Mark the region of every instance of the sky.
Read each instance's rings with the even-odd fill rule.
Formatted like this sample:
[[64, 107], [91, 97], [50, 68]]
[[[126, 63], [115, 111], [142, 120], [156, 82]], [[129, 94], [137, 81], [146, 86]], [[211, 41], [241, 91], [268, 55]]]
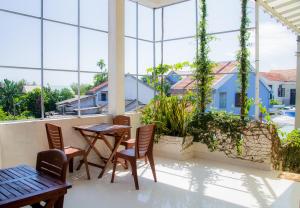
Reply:
[[[17, 66], [39, 68], [41, 64], [41, 34], [40, 21], [41, 20], [0, 11], [0, 65], [9, 66]], [[80, 0], [80, 25], [97, 29], [103, 32], [80, 29], [80, 65], [81, 71], [98, 71], [96, 64], [101, 57], [107, 63], [108, 37], [107, 33], [108, 27], [108, 21], [107, 8], [108, 0]], [[195, 41], [193, 37], [195, 33], [195, 0], [164, 8], [164, 21], [165, 39], [188, 37], [192, 38], [181, 40], [164, 42], [164, 62], [170, 64], [185, 61], [193, 61], [195, 52]], [[260, 15], [260, 57], [261, 71], [268, 71], [272, 69], [285, 69], [296, 68], [296, 35], [261, 10]], [[77, 28], [69, 25], [64, 25], [44, 20], [44, 68], [54, 69], [76, 70], [78, 61], [77, 42]], [[240, 23], [240, 0], [208, 0], [208, 29], [209, 33], [239, 29]], [[77, 24], [78, 18], [78, 11], [77, 0], [44, 0], [44, 18], [66, 22], [72, 24]], [[214, 35], [214, 39], [210, 44], [210, 57], [214, 62], [234, 60], [239, 46], [238, 38], [239, 32], [220, 35]], [[4, 9], [23, 13], [35, 16], [40, 16], [41, 0], [0, 0], [0, 9]], [[138, 36], [149, 41], [153, 41], [153, 10], [139, 5], [138, 12], [139, 17], [138, 26]], [[7, 68], [0, 68], [0, 80], [5, 78], [17, 81], [23, 79], [32, 82], [40, 83], [41, 72], [37, 70], [26, 70]], [[67, 72], [45, 71], [44, 77], [44, 83], [54, 87], [61, 86], [68, 86], [72, 83], [77, 82], [77, 72]], [[153, 66], [153, 44], [145, 41], [139, 41], [138, 62], [138, 73], [145, 74], [146, 69]], [[125, 37], [125, 73], [136, 73], [136, 40]], [[136, 36], [136, 4], [125, 0], [125, 36]], [[155, 41], [161, 41], [161, 10], [158, 9], [155, 16]], [[93, 73], [81, 73], [81, 83], [92, 83]], [[249, 8], [249, 14], [252, 28], [254, 25], [254, 1], [250, 1]], [[250, 38], [251, 62], [254, 65], [254, 30]], [[160, 42], [156, 42], [156, 62], [160, 62]]]

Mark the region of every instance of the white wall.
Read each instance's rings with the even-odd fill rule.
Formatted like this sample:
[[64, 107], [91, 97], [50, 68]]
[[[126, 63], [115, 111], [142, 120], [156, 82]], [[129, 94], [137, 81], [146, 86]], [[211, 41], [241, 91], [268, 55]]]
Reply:
[[[79, 133], [72, 128], [73, 126], [80, 125], [100, 123], [106, 122], [110, 123], [112, 120], [112, 116], [108, 115], [100, 115], [96, 116], [88, 116], [80, 118], [76, 117], [60, 119], [24, 121], [5, 123], [0, 123], [0, 168], [10, 167], [21, 164], [27, 164], [33, 166], [35, 166], [37, 152], [48, 149], [48, 144], [45, 127], [45, 123], [49, 122], [58, 125], [62, 127], [65, 146], [73, 146], [82, 148], [86, 148], [86, 143]], [[135, 137], [135, 131], [137, 126], [139, 126], [139, 114], [125, 114], [131, 117], [132, 132], [132, 136]], [[104, 155], [109, 153], [103, 144], [102, 146], [100, 141], [98, 146]], [[92, 154], [92, 160], [96, 158]]]
[[[137, 82], [136, 78], [132, 77], [133, 76], [126, 75], [125, 80], [125, 98], [128, 99], [136, 99], [137, 97]], [[154, 96], [154, 90], [148, 86], [138, 81], [138, 100], [144, 104], [148, 104]]]

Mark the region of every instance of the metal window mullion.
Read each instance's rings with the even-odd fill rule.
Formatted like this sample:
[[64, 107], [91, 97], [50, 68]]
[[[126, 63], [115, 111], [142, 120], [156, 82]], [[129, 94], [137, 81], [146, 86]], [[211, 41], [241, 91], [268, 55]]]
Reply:
[[78, 74], [77, 87], [78, 93], [77, 91], [78, 101], [78, 115], [80, 118], [81, 114], [80, 97], [80, 0], [78, 0], [78, 20], [77, 24], [78, 22], [77, 29], [77, 70]]
[[[155, 42], [156, 38], [156, 17], [155, 19], [156, 15], [155, 17], [156, 11], [156, 9], [153, 9], [153, 69], [157, 68], [156, 67], [156, 40]], [[156, 95], [156, 86], [155, 86], [154, 87], [154, 98]], [[154, 75], [153, 79], [155, 80], [156, 78], [156, 74], [154, 69]], [[154, 82], [154, 86], [155, 84]]]
[[45, 112], [44, 103], [44, 57], [43, 53], [44, 49], [44, 28], [43, 15], [44, 17], [43, 8], [43, 0], [41, 0], [41, 18], [40, 20], [41, 26], [40, 30], [41, 28], [41, 49], [40, 47], [41, 53], [41, 86], [41, 104], [40, 102], [41, 108], [41, 119], [44, 119]]
[[137, 109], [139, 105], [138, 101], [139, 103], [139, 95], [138, 82], [139, 66], [139, 39], [138, 41], [139, 37], [139, 14], [138, 16], [139, 10], [139, 6], [137, 2], [136, 4], [136, 75], [137, 73], [136, 80], [137, 78], [136, 83], [136, 96], [137, 100], [136, 107]]

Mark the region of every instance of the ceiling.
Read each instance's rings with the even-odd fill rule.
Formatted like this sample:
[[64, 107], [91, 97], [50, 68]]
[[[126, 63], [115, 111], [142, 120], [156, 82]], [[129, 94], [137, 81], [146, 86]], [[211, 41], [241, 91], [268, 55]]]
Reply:
[[154, 8], [159, 8], [165, 6], [172, 5], [172, 4], [186, 1], [188, 0], [131, 0], [137, 2], [138, 2], [138, 3], [147, 7]]
[[299, 35], [300, 35], [300, 0], [257, 0], [258, 3], [269, 13], [283, 24]]

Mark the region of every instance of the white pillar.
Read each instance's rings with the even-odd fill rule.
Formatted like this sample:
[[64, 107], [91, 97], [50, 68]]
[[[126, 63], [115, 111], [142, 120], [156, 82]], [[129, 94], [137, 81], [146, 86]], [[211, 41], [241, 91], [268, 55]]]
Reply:
[[259, 51], [259, 5], [256, 0], [255, 5], [255, 43], [255, 67], [256, 71], [255, 88], [255, 119], [258, 120], [259, 118], [259, 104], [260, 100], [259, 95], [259, 84], [260, 86], [259, 79], [259, 70], [260, 66], [259, 59], [260, 58]]
[[300, 34], [297, 38], [297, 71], [296, 88], [296, 111], [295, 124], [295, 128], [300, 128]]
[[124, 10], [124, 0], [109, 0], [108, 7], [108, 69], [108, 109], [109, 113], [114, 115], [121, 114], [125, 112], [125, 95], [124, 88], [125, 90], [124, 76], [125, 72], [124, 57], [125, 54], [124, 49]]

